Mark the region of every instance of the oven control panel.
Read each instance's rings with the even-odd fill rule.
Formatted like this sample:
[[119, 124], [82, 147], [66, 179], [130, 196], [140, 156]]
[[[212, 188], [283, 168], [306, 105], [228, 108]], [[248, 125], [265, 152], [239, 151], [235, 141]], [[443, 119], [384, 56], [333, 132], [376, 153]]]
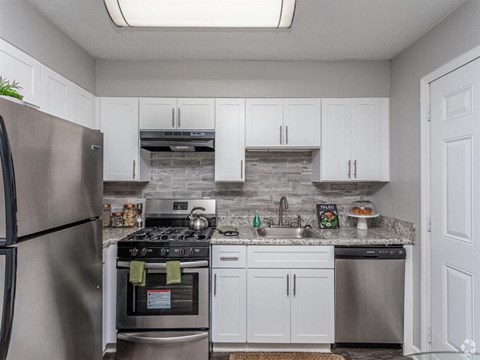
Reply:
[[209, 259], [209, 247], [181, 246], [167, 247], [146, 247], [139, 244], [138, 246], [126, 247], [118, 247], [118, 257], [123, 259], [142, 258], [173, 259], [186, 259], [190, 258], [201, 259]]

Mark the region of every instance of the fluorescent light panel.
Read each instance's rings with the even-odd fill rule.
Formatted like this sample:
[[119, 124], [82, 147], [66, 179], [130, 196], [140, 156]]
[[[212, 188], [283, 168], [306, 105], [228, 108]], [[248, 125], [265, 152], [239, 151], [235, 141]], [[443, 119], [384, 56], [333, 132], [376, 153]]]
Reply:
[[290, 27], [293, 20], [296, 0], [104, 0], [108, 12], [114, 24], [120, 27], [230, 27], [269, 28]]

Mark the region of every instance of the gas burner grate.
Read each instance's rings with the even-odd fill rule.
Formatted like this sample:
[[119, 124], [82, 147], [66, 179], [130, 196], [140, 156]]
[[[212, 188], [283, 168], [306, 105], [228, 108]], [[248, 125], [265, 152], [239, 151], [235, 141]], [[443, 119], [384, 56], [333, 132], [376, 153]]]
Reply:
[[128, 236], [128, 241], [198, 241], [202, 241], [208, 240], [211, 236], [214, 230], [213, 228], [208, 228], [203, 230], [197, 231], [192, 230], [188, 228], [182, 227], [156, 227], [154, 228], [146, 228], [138, 231]]

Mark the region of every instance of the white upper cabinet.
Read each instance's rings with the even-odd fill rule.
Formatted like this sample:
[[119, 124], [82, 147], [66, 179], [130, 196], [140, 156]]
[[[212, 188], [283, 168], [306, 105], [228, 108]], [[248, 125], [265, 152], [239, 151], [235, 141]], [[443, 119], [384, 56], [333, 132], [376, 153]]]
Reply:
[[42, 64], [41, 69], [41, 103], [40, 110], [47, 113], [64, 119], [68, 119], [68, 110], [70, 81]]
[[307, 149], [320, 147], [321, 113], [321, 103], [320, 99], [247, 99], [246, 108], [246, 148], [264, 148], [283, 149], [288, 148]]
[[170, 130], [174, 129], [183, 130], [215, 130], [215, 100], [206, 98], [140, 98], [139, 104], [140, 130]]
[[68, 99], [68, 120], [80, 125], [90, 128], [94, 128], [95, 104], [95, 98], [92, 94], [75, 84], [70, 82], [69, 94]]
[[138, 98], [101, 98], [100, 105], [101, 130], [104, 134], [104, 181], [148, 181], [148, 158], [146, 161], [139, 147], [139, 133], [138, 102]]
[[284, 143], [286, 147], [292, 147], [299, 148], [306, 147], [310, 148], [315, 147], [320, 147], [321, 141], [321, 99], [284, 99], [283, 103], [284, 109]]
[[3, 40], [0, 38], [0, 75], [10, 81], [17, 81], [22, 88], [19, 93], [24, 96], [23, 101], [37, 107], [40, 107], [41, 97], [41, 90], [40, 83], [41, 77], [40, 62]]
[[141, 130], [169, 130], [177, 128], [177, 100], [174, 98], [139, 98], [139, 105], [140, 127]]
[[179, 98], [177, 101], [177, 129], [194, 130], [215, 130], [215, 100], [206, 98]]
[[283, 103], [282, 99], [246, 99], [246, 147], [281, 147], [283, 144]]
[[389, 181], [389, 100], [385, 98], [366, 98], [364, 99], [322, 99], [322, 146], [319, 154], [315, 155], [313, 161], [321, 164], [312, 164], [312, 181]]
[[215, 181], [236, 182], [241, 182], [245, 181], [244, 171], [245, 165], [245, 99], [216, 99], [216, 121], [215, 144]]

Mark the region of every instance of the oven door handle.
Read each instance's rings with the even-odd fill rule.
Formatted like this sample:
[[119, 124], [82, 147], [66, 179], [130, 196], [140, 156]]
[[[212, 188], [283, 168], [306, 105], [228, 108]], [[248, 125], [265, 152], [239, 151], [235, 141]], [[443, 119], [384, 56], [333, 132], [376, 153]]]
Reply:
[[118, 333], [118, 339], [130, 342], [139, 343], [161, 344], [170, 343], [183, 343], [196, 341], [201, 340], [208, 338], [208, 333], [201, 333], [190, 335], [184, 336], [162, 337], [156, 337], [137, 335], [133, 333]]
[[[208, 261], [196, 261], [194, 262], [181, 262], [180, 265], [181, 268], [193, 268], [208, 267]], [[166, 269], [166, 263], [145, 263], [145, 269]], [[117, 261], [117, 266], [121, 268], [130, 268], [130, 262], [126, 261]]]

